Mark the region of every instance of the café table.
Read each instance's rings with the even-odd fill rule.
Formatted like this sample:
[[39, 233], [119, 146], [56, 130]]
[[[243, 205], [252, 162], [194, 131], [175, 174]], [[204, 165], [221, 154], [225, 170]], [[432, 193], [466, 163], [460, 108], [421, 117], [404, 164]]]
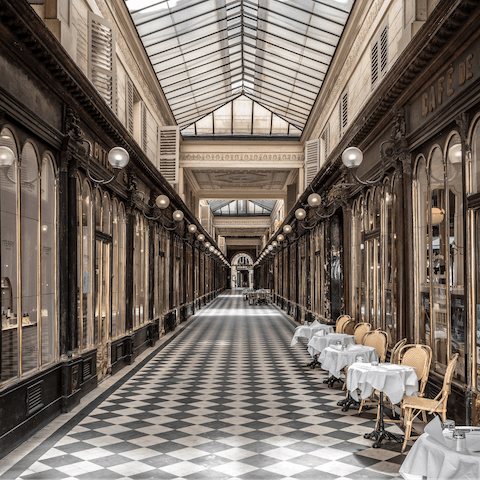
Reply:
[[313, 335], [319, 331], [325, 332], [325, 335], [334, 332], [334, 327], [330, 325], [322, 324], [316, 320], [309, 325], [301, 325], [296, 327], [290, 346], [294, 346], [298, 341], [299, 337], [307, 338], [309, 341], [313, 336]]
[[455, 441], [451, 437], [451, 432], [444, 432], [446, 445], [440, 440], [436, 439], [427, 433], [422, 434], [415, 442], [405, 459], [399, 471], [400, 475], [407, 480], [421, 480], [480, 479], [480, 428], [468, 427], [456, 427], [460, 430], [465, 432], [467, 452], [455, 452]]
[[384, 426], [384, 394], [388, 396], [392, 404], [398, 404], [402, 399], [404, 394], [413, 395], [418, 391], [418, 379], [413, 367], [408, 366], [385, 363], [374, 365], [370, 363], [354, 363], [349, 368], [347, 378], [347, 388], [354, 400], [359, 401], [357, 389], [361, 390], [361, 398], [366, 400], [376, 389], [379, 393], [379, 407], [376, 426], [374, 431], [364, 435], [364, 438], [375, 440], [373, 447], [379, 448], [383, 440], [393, 440], [402, 444], [402, 438], [386, 430]]
[[330, 381], [327, 382], [329, 387], [332, 387], [335, 382], [340, 379], [341, 370], [345, 367], [357, 362], [358, 357], [361, 357], [363, 362], [368, 363], [366, 362], [378, 361], [378, 355], [376, 350], [374, 347], [352, 344], [350, 343], [343, 348], [343, 346], [331, 345], [323, 349], [317, 360], [321, 365], [323, 369], [328, 371]]
[[[325, 335], [321, 330], [312, 336], [307, 345], [307, 349], [313, 360], [309, 366], [313, 369], [317, 365], [321, 365], [318, 361], [318, 355], [328, 346], [332, 344], [339, 342], [343, 345], [343, 344], [347, 345], [350, 343], [355, 343], [355, 338], [353, 335], [332, 333]], [[328, 380], [323, 383], [328, 383]]]

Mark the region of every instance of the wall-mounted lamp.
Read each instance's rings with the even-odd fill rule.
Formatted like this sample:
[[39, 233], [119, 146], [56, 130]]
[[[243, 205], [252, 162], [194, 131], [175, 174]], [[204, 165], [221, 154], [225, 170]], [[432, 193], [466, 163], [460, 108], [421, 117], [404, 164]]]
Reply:
[[295, 212], [295, 216], [298, 220], [302, 220], [305, 219], [306, 215], [306, 210], [302, 208], [298, 208]]
[[184, 213], [180, 210], [175, 210], [172, 215], [173, 220], [176, 222], [181, 222], [184, 218]]
[[87, 140], [82, 141], [89, 146], [86, 152], [87, 160], [86, 172], [89, 179], [95, 183], [102, 185], [108, 184], [109, 183], [118, 177], [119, 173], [128, 165], [130, 157], [128, 152], [124, 148], [120, 147], [113, 147], [109, 152], [107, 157], [110, 164], [114, 168], [114, 173], [112, 177], [107, 180], [97, 179], [91, 176], [89, 169], [92, 149], [92, 144]]
[[273, 247], [276, 247], [278, 245], [277, 241], [273, 241], [272, 243]]
[[199, 242], [203, 242], [205, 240], [205, 236], [204, 235], [200, 233], [200, 234], [197, 235], [197, 239]]
[[155, 201], [156, 206], [160, 209], [162, 210], [167, 208], [168, 207], [170, 203], [170, 199], [165, 195], [158, 195]]
[[284, 225], [283, 230], [284, 233], [287, 234], [291, 233], [292, 232], [292, 228], [291, 226], [287, 224], [288, 225]]
[[431, 210], [431, 217], [432, 225], [436, 226], [442, 223], [444, 219], [445, 214], [444, 210], [437, 207], [433, 207]]
[[191, 224], [187, 226], [189, 227], [187, 228], [189, 233], [194, 234], [197, 232], [197, 226], [195, 224]]
[[206, 243], [204, 244], [206, 248], [209, 248], [211, 245], [211, 243], [207, 241], [208, 242], [204, 242]]
[[285, 238], [282, 234], [279, 234], [277, 237], [278, 242], [282, 242]]

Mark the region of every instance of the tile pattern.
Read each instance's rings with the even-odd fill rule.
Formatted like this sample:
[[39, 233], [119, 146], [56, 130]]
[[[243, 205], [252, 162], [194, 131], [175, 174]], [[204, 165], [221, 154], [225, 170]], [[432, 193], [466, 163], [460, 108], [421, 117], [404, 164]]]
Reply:
[[339, 387], [332, 389], [321, 383], [327, 375], [318, 368], [314, 371], [303, 366], [309, 361], [305, 341], [289, 348], [294, 323], [274, 306], [248, 306], [237, 290], [220, 297], [198, 315], [186, 329], [105, 399], [85, 408], [46, 444], [40, 446], [0, 478], [93, 480], [97, 479], [243, 479], [247, 480], [306, 479], [394, 479], [404, 458], [399, 452], [400, 446], [389, 444], [380, 449], [371, 449], [372, 441], [363, 439], [363, 434], [373, 430], [373, 411], [357, 416], [355, 409], [343, 414], [336, 403], [345, 396]]

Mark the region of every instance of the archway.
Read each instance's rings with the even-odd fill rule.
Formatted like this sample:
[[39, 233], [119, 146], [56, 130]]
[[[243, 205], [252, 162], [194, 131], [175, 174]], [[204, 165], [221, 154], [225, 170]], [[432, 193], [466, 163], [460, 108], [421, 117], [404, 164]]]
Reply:
[[254, 261], [250, 254], [242, 252], [238, 252], [232, 259], [231, 266], [231, 288], [248, 288], [253, 286], [253, 265]]

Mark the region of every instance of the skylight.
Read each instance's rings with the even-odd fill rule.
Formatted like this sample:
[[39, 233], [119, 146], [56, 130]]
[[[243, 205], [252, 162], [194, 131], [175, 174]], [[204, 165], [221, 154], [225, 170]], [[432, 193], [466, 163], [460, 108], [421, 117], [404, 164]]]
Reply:
[[[257, 105], [275, 114], [274, 123], [286, 123], [301, 133], [310, 113], [338, 44], [354, 0], [125, 0], [176, 120], [183, 133], [204, 129], [214, 128], [216, 120], [210, 114], [240, 97], [246, 97]], [[242, 118], [234, 119], [248, 133], [246, 114]]]

